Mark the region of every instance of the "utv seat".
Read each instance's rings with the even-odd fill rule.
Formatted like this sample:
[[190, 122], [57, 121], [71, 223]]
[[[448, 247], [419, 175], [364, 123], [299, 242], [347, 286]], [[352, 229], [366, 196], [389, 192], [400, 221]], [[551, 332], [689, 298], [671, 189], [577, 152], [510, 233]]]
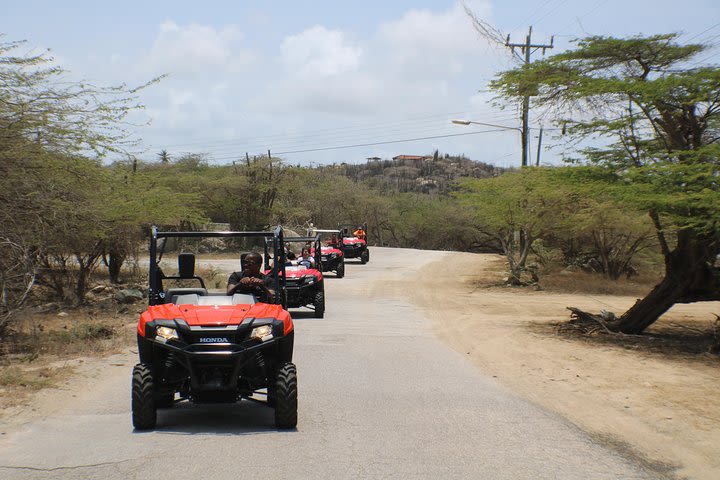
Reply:
[[208, 292], [202, 278], [195, 275], [195, 255], [191, 253], [180, 253], [178, 256], [178, 276], [166, 276], [163, 278], [171, 280], [189, 280], [191, 279], [199, 281], [200, 286], [191, 288], [169, 288], [165, 295], [166, 303], [168, 302], [177, 304], [176, 296], [190, 295], [194, 294], [200, 296], [207, 296]]
[[[170, 288], [166, 293], [165, 297], [168, 303], [178, 304], [178, 297], [184, 297], [193, 295], [197, 297], [200, 296], [208, 296], [208, 291], [204, 288]], [[191, 302], [180, 302], [183, 303], [193, 303]], [[197, 301], [194, 303], [197, 304]]]
[[171, 303], [178, 305], [188, 304], [201, 306], [216, 305], [230, 305], [255, 304], [257, 299], [251, 294], [235, 294], [231, 296], [225, 295], [200, 295], [196, 293], [186, 293], [184, 294], [175, 295], [171, 297]]

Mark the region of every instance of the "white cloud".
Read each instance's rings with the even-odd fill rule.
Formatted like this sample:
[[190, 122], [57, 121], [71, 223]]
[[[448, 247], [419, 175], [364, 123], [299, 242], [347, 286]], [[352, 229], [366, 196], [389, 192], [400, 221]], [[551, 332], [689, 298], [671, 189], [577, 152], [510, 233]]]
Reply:
[[313, 27], [298, 34], [286, 37], [281, 46], [282, 59], [288, 70], [302, 77], [327, 76], [334, 76], [357, 70], [360, 64], [363, 53], [362, 48], [350, 45], [341, 31], [327, 29], [319, 25]]
[[[207, 75], [172, 69], [174, 74], [164, 81], [157, 106], [148, 112], [162, 130], [175, 132], [177, 138], [200, 145], [210, 130], [217, 145], [207, 147], [218, 158], [226, 158], [238, 152], [268, 149], [279, 151], [316, 146], [336, 145], [459, 133], [463, 132], [444, 118], [412, 123], [413, 119], [463, 110], [470, 112], [469, 119], [491, 121], [484, 116], [493, 112], [475, 94], [498, 63], [497, 51], [487, 46], [473, 29], [472, 23], [458, 3], [442, 11], [413, 10], [392, 21], [381, 24], [367, 37], [321, 25], [290, 33], [275, 44], [276, 54], [256, 55], [254, 65], [240, 76], [231, 72], [227, 64], [241, 57], [242, 35], [235, 29], [215, 29], [198, 25], [180, 26], [170, 21], [163, 24], [148, 58], [148, 63], [171, 65], [193, 64]], [[280, 136], [258, 140], [259, 132], [290, 133], [369, 122], [381, 123], [387, 119], [409, 119], [408, 127], [398, 127], [366, 133], [349, 131], [320, 138], [286, 139]], [[460, 146], [461, 138], [450, 140]], [[478, 6], [487, 5], [486, 0], [480, 0]], [[168, 140], [170, 146], [181, 141]], [[424, 150], [432, 143], [424, 142]]]
[[[395, 114], [440, 111], [447, 108], [451, 100], [468, 102], [474, 91], [459, 91], [457, 82], [484, 69], [492, 69], [491, 63], [483, 60], [497, 55], [478, 35], [460, 3], [444, 11], [411, 10], [398, 19], [379, 25], [375, 33], [363, 42], [350, 43], [348, 34], [321, 26], [315, 26], [284, 39], [280, 51], [284, 75], [267, 85], [267, 91], [256, 100], [267, 109], [287, 113], [299, 110], [338, 114], [390, 112]], [[490, 10], [486, 1], [479, 1], [472, 8], [479, 16]]]
[[160, 25], [158, 34], [150, 50], [143, 61], [144, 66], [148, 69], [171, 73], [187, 73], [200, 72], [208, 68], [232, 71], [237, 70], [247, 65], [253, 61], [254, 57], [251, 53], [241, 48], [240, 44], [243, 38], [242, 32], [236, 26], [227, 26], [217, 29], [209, 26], [192, 23], [185, 26], [181, 26], [172, 21], [165, 21]]
[[[410, 51], [428, 54], [447, 54], [453, 56], [470, 53], [477, 52], [480, 46], [484, 46], [484, 42], [475, 31], [469, 18], [460, 4], [455, 4], [450, 10], [438, 13], [428, 10], [411, 10], [398, 20], [381, 24], [378, 30], [378, 38], [384, 43], [405, 54]], [[473, 9], [474, 13], [481, 18], [485, 16], [489, 10], [489, 5], [484, 2], [475, 2], [479, 5]]]

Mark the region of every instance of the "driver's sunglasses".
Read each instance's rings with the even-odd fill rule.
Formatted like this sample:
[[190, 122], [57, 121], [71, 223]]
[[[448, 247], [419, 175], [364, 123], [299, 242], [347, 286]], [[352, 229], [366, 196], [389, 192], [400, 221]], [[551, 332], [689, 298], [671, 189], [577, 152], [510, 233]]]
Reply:
[[243, 262], [247, 265], [259, 265], [260, 263], [260, 262], [252, 260], [246, 260]]

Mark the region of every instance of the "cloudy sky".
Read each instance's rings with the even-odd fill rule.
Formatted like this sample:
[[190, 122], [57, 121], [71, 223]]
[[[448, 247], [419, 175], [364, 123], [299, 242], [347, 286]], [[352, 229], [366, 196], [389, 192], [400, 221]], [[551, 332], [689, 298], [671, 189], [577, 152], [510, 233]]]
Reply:
[[[139, 131], [148, 161], [164, 148], [174, 157], [189, 153], [204, 153], [211, 162], [226, 163], [240, 156], [270, 151], [294, 164], [346, 162], [355, 164], [373, 156], [388, 158], [398, 154], [430, 154], [436, 149], [503, 166], [517, 166], [520, 160], [519, 112], [513, 105], [503, 110], [492, 105], [485, 85], [498, 72], [516, 65], [507, 49], [480, 38], [459, 2], [447, 0], [368, 0], [361, 2], [317, 1], [130, 1], [111, 3], [94, 0], [4, 1], [0, 32], [6, 41], [28, 40], [25, 50], [50, 48], [53, 58], [76, 77], [107, 85], [141, 83], [164, 73], [169, 76], [141, 95], [146, 108], [142, 115], [152, 123]], [[571, 39], [588, 35], [626, 35], [680, 32], [682, 41], [720, 43], [720, 3], [715, 0], [467, 0], [470, 9], [516, 42], [523, 42], [529, 25], [533, 26], [533, 43], [548, 43], [554, 34], [555, 53], [569, 47]], [[533, 156], [539, 126], [551, 127], [549, 121], [531, 112]], [[450, 124], [455, 117], [512, 128]], [[717, 47], [697, 60], [715, 63], [720, 51]], [[554, 162], [558, 149], [542, 151], [543, 162]], [[547, 134], [542, 140], [548, 147], [554, 142]]]

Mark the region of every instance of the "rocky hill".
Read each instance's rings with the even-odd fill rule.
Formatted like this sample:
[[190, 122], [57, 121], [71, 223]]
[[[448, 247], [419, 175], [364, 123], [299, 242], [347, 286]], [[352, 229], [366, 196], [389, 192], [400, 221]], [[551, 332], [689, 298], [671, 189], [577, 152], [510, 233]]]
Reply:
[[351, 164], [343, 163], [319, 168], [332, 170], [356, 181], [365, 181], [372, 187], [385, 192], [411, 192], [431, 194], [445, 193], [453, 181], [461, 177], [485, 178], [498, 175], [503, 169], [482, 162], [474, 161], [463, 156], [439, 155], [436, 151], [434, 155], [427, 156], [407, 155], [399, 155], [390, 160], [375, 158], [369, 158], [365, 164]]

